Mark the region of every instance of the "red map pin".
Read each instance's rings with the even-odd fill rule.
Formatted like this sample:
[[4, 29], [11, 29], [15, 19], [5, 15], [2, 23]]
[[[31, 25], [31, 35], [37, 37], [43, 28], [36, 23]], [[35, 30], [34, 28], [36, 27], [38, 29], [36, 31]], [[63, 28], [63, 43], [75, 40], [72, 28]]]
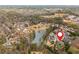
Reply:
[[56, 34], [58, 38], [59, 41], [62, 41], [64, 34], [64, 32], [57, 32], [57, 34]]

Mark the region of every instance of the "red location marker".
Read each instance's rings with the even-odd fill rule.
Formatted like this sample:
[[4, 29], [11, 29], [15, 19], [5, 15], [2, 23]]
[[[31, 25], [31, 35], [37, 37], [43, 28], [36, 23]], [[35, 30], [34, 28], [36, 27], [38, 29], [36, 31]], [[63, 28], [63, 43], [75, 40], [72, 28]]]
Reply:
[[59, 41], [62, 41], [64, 34], [64, 32], [57, 32], [57, 34], [56, 34], [58, 38]]

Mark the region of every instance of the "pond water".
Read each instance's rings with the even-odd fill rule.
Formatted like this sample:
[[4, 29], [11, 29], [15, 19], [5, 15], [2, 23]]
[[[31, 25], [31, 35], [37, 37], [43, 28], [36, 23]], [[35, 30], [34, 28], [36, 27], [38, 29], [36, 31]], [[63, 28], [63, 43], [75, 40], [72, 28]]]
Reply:
[[35, 37], [33, 41], [32, 42], [32, 43], [36, 43], [38, 47], [40, 45], [43, 40], [43, 36], [46, 34], [46, 30], [41, 30], [39, 31], [35, 31]]

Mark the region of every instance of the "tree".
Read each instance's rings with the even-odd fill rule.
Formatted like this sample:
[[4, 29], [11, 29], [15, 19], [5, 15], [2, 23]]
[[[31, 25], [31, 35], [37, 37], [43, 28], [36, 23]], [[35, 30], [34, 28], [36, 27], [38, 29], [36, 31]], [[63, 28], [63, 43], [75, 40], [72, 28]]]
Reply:
[[63, 24], [63, 19], [60, 17], [55, 17], [53, 22], [56, 24]]

